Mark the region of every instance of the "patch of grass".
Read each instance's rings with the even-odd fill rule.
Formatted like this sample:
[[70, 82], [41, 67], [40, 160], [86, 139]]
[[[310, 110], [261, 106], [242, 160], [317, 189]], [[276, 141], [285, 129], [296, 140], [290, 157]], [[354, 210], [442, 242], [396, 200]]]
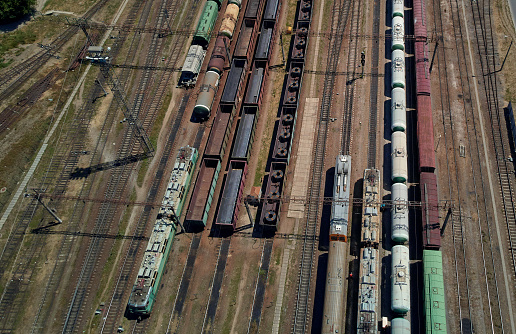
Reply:
[[276, 251], [275, 258], [275, 263], [277, 266], [280, 265], [281, 257], [281, 253], [280, 251]]
[[5, 57], [8, 52], [14, 49], [16, 49], [17, 54], [19, 52], [18, 48], [22, 45], [27, 44], [31, 44], [35, 42], [37, 36], [34, 30], [33, 25], [29, 25], [29, 26], [7, 33], [0, 35], [0, 69], [9, 66], [13, 60], [11, 59], [6, 60]]
[[232, 322], [235, 314], [237, 299], [239, 283], [240, 283], [242, 271], [242, 267], [238, 266], [234, 271], [235, 274], [232, 278], [230, 283], [228, 292], [229, 298], [229, 305], [226, 317], [223, 324], [221, 333], [225, 334], [229, 334], [231, 331]]
[[274, 285], [276, 278], [276, 272], [275, 270], [271, 268], [269, 271], [268, 280], [268, 284], [270, 285]]

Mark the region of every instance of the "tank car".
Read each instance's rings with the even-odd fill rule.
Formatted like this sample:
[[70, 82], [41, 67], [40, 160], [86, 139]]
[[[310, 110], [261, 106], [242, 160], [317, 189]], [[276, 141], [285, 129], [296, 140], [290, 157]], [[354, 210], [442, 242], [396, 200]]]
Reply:
[[392, 17], [404, 17], [404, 0], [393, 0], [392, 3]]
[[351, 156], [339, 155], [336, 160], [332, 210], [329, 235], [330, 239], [328, 258], [323, 315], [322, 333], [329, 334], [343, 333], [343, 308], [344, 298], [345, 272], [347, 248], [347, 239], [349, 204], [350, 180], [349, 175], [351, 168]]
[[407, 155], [406, 144], [406, 134], [403, 132], [392, 132], [392, 173], [391, 175], [393, 183], [402, 183], [407, 181], [408, 175]]
[[392, 185], [392, 194], [393, 206], [391, 210], [392, 235], [391, 236], [392, 240], [399, 243], [403, 243], [409, 241], [409, 231], [408, 208], [408, 189], [406, 185], [402, 183], [397, 183]]
[[220, 76], [217, 72], [211, 71], [206, 72], [200, 91], [193, 112], [195, 116], [201, 119], [205, 119], [209, 118], [211, 112], [211, 108], [213, 103], [214, 97], [218, 88], [219, 80]]
[[392, 113], [391, 122], [391, 129], [393, 132], [400, 131], [405, 131], [406, 127], [406, 93], [404, 88], [397, 87], [392, 89], [391, 94], [391, 115]]
[[409, 262], [409, 250], [406, 246], [400, 245], [392, 246], [392, 294], [391, 307], [392, 311], [400, 314], [404, 314], [410, 311], [410, 285]]
[[372, 247], [366, 247], [361, 250], [360, 255], [358, 306], [357, 334], [378, 334], [378, 308], [379, 304], [378, 295], [378, 290], [380, 282], [379, 277], [379, 260], [379, 251]]
[[240, 9], [238, 5], [231, 3], [227, 5], [224, 16], [222, 21], [220, 31], [219, 29], [219, 34], [227, 36], [228, 38], [232, 38], [235, 27], [237, 22]]
[[225, 36], [218, 36], [215, 43], [208, 65], [208, 71], [212, 71], [217, 73], [222, 74], [227, 55], [227, 48], [230, 44], [229, 38]]
[[394, 16], [392, 19], [392, 39], [391, 50], [402, 50], [402, 52], [405, 48], [404, 39], [405, 35], [404, 18], [399, 16]]
[[405, 86], [405, 55], [403, 50], [393, 50], [391, 54], [391, 58], [392, 60], [391, 64], [392, 78], [392, 89], [397, 87], [404, 88]]
[[409, 320], [402, 318], [393, 318], [391, 322], [391, 333], [394, 334], [411, 334], [411, 328]]

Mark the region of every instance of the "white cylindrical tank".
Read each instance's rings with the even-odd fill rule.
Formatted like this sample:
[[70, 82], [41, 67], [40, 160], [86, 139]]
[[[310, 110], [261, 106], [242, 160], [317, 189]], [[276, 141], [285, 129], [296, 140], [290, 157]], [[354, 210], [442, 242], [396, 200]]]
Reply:
[[409, 249], [405, 246], [397, 245], [392, 247], [392, 293], [391, 308], [393, 312], [404, 314], [410, 311], [410, 285], [409, 262]]
[[401, 243], [407, 242], [409, 239], [409, 230], [408, 207], [408, 188], [405, 184], [401, 183], [397, 183], [392, 185], [392, 196], [393, 206], [391, 209], [392, 234], [391, 237], [393, 241]]
[[403, 183], [407, 181], [408, 176], [407, 153], [406, 146], [407, 148], [406, 139], [406, 134], [403, 132], [392, 132], [392, 174], [391, 176], [393, 183]]
[[392, 39], [391, 50], [404, 50], [405, 45], [404, 42], [405, 31], [404, 24], [404, 18], [399, 16], [394, 16], [392, 19]]
[[218, 88], [219, 81], [220, 75], [216, 72], [212, 71], [208, 71], [205, 75], [203, 82], [200, 88], [200, 92], [198, 96], [196, 104], [194, 108], [193, 112], [198, 118], [205, 119], [209, 118], [214, 97]]
[[393, 318], [391, 322], [391, 334], [411, 334], [411, 328], [409, 320], [402, 318]]
[[405, 55], [403, 50], [393, 50], [391, 54], [391, 58], [392, 60], [391, 64], [392, 78], [392, 88], [398, 87], [403, 88], [405, 87]]
[[393, 0], [392, 3], [392, 17], [401, 16], [399, 17], [404, 17], [404, 0]]
[[404, 88], [397, 87], [392, 89], [391, 94], [391, 129], [393, 132], [400, 131], [405, 131], [406, 127], [406, 92]]

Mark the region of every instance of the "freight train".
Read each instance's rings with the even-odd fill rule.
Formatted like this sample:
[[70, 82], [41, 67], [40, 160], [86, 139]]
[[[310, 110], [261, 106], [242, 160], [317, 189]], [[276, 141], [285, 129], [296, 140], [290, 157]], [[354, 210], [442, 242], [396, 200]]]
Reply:
[[391, 196], [393, 203], [391, 210], [391, 238], [394, 244], [391, 250], [391, 309], [397, 318], [392, 319], [392, 334], [410, 332], [410, 320], [403, 318], [410, 310], [410, 286], [409, 263], [409, 249], [405, 244], [409, 242], [408, 188], [406, 184], [408, 180], [408, 159], [406, 127], [406, 91], [405, 36], [404, 5], [403, 0], [392, 0], [392, 10], [391, 73], [391, 144], [392, 152], [391, 156], [392, 162], [391, 179], [392, 183]]
[[137, 316], [146, 316], [150, 315], [160, 283], [161, 278], [165, 267], [178, 226], [178, 219], [183, 211], [184, 203], [186, 197], [189, 189], [193, 172], [196, 165], [198, 154], [196, 149], [188, 146], [180, 148], [176, 158], [173, 170], [170, 177], [165, 195], [162, 201], [162, 205], [157, 216], [137, 277], [132, 289], [127, 306], [128, 313]]
[[347, 155], [338, 155], [336, 160], [333, 189], [333, 198], [330, 225], [328, 263], [326, 279], [322, 329], [323, 334], [329, 333], [334, 334], [339, 333], [343, 333], [343, 325], [345, 282], [344, 272], [347, 261], [347, 243], [349, 212], [350, 186], [351, 156]]
[[[260, 24], [275, 28], [275, 21], [267, 23], [264, 11], [267, 2], [262, 0], [249, 0], [246, 7], [242, 25], [236, 44], [231, 65], [213, 123], [205, 150], [203, 162], [197, 182], [199, 185], [192, 196], [186, 219], [186, 224], [201, 230], [207, 223], [208, 213], [213, 203], [213, 195], [222, 168], [222, 162], [227, 152], [231, 152], [229, 158], [229, 168], [225, 176], [221, 176], [225, 181], [222, 188], [221, 197], [214, 224], [218, 228], [231, 230], [235, 228], [242, 199], [244, 185], [256, 127], [258, 120], [263, 91], [266, 81], [268, 71], [268, 61], [256, 61], [249, 63], [255, 57], [257, 52], [265, 52], [261, 46], [257, 46], [259, 35]], [[222, 71], [223, 61], [221, 61], [223, 52], [214, 52], [208, 66], [209, 71]], [[216, 108], [204, 102], [203, 117], [211, 114], [211, 110]], [[238, 122], [236, 133], [232, 145], [230, 141], [232, 124]], [[219, 35], [215, 44], [223, 45], [221, 38], [227, 39], [225, 43], [229, 42], [227, 35]], [[268, 43], [263, 47], [272, 48], [273, 43]], [[246, 75], [251, 67], [251, 75]], [[278, 178], [284, 175], [275, 174]], [[220, 57], [214, 58], [217, 53]], [[203, 116], [197, 112], [198, 117]], [[199, 111], [201, 106], [196, 106]], [[272, 51], [266, 50], [267, 54]], [[269, 0], [273, 2], [279, 0]]]
[[381, 187], [380, 171], [377, 169], [367, 169], [364, 171], [363, 186], [363, 198], [361, 232], [361, 241], [359, 279], [357, 328], [357, 334], [376, 334], [378, 331], [379, 306], [378, 291], [380, 286], [379, 273], [380, 261], [378, 248], [380, 241], [380, 217]]
[[447, 328], [444, 283], [441, 246], [440, 228], [438, 206], [438, 194], [435, 155], [431, 95], [431, 87], [429, 69], [429, 56], [427, 40], [427, 22], [425, 10], [425, 0], [413, 0], [413, 19], [415, 42], [416, 85], [417, 113], [417, 139], [419, 155], [420, 189], [422, 208], [423, 254], [423, 299], [425, 304], [424, 311], [425, 316], [426, 332], [434, 334], [448, 333]]
[[[281, 212], [280, 198], [283, 190], [283, 186], [290, 157], [297, 119], [297, 109], [299, 105], [299, 98], [301, 90], [306, 51], [309, 41], [309, 32], [312, 14], [312, 0], [299, 0], [294, 25], [294, 35], [290, 43], [289, 60], [286, 67], [288, 70], [283, 89], [278, 112], [279, 116], [275, 125], [275, 136], [271, 144], [273, 148], [270, 158], [272, 162], [268, 175], [265, 180], [266, 184], [265, 198], [262, 204], [262, 213], [257, 223], [267, 230], [277, 230]], [[267, 16], [271, 20], [276, 20], [274, 9], [277, 5], [270, 5]], [[265, 59], [269, 54], [262, 53], [261, 57]], [[279, 172], [283, 175], [281, 179], [277, 177]], [[270, 27], [266, 24], [265, 28]]]

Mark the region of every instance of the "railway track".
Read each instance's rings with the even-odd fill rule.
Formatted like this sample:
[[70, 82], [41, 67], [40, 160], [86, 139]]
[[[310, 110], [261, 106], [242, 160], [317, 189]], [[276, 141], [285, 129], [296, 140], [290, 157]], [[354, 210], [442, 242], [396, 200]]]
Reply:
[[[131, 240], [128, 248], [111, 298], [106, 312], [104, 316], [100, 332], [103, 333], [111, 333], [115, 332], [117, 325], [125, 310], [127, 303], [127, 296], [131, 291], [134, 280], [134, 271], [138, 269], [141, 252], [145, 247], [148, 241], [139, 238], [144, 235], [151, 217], [152, 206], [145, 206], [143, 211], [140, 216], [133, 235], [136, 237]], [[176, 141], [176, 137], [189, 98], [189, 94], [184, 96], [173, 126], [171, 130], [156, 172], [156, 176], [153, 180], [147, 198], [148, 202], [155, 202], [159, 188], [164, 175], [164, 171], [170, 157], [170, 152], [175, 152], [173, 148]], [[144, 333], [145, 327], [138, 331], [133, 330], [134, 333]]]
[[[0, 81], [0, 100], [4, 100], [11, 95], [33, 75], [61, 49], [79, 30], [79, 26], [72, 26], [68, 28], [46, 47], [36, 54], [19, 64], [10, 68], [2, 74], [2, 78]], [[99, 11], [109, 0], [101, 0], [91, 7], [82, 17], [86, 19], [89, 19]]]
[[[319, 217], [319, 202], [310, 200], [308, 203], [307, 219], [304, 228], [304, 233], [296, 300], [296, 308], [293, 323], [292, 333], [305, 333], [310, 322], [310, 310], [309, 299], [314, 257], [315, 250], [317, 246], [316, 237], [317, 221]], [[335, 74], [338, 64], [342, 42], [342, 38], [332, 37], [330, 44], [327, 67], [327, 71], [328, 75], [325, 76], [317, 136], [316, 143], [312, 165], [311, 180], [309, 190], [309, 198], [317, 198], [320, 196], [322, 181], [322, 174], [324, 165], [325, 149], [334, 86], [336, 77]], [[336, 1], [333, 6], [332, 27], [332, 32], [337, 31], [343, 31], [347, 22], [353, 2], [343, 1]]]
[[[379, 44], [376, 39], [372, 44], [371, 67], [370, 97], [369, 106], [370, 113], [369, 118], [369, 130], [368, 143], [367, 164], [368, 168], [373, 169], [376, 165], [377, 130], [378, 106], [378, 81], [379, 49]], [[379, 0], [375, 0], [373, 7], [373, 23], [372, 32], [374, 36], [379, 35], [380, 27], [380, 7]]]
[[[342, 115], [342, 127], [341, 150], [340, 154], [349, 155], [352, 141], [352, 134], [351, 127], [355, 104], [355, 81], [359, 79], [356, 73], [359, 43], [359, 37], [358, 37], [360, 30], [360, 22], [363, 8], [362, 4], [362, 0], [356, 0], [352, 2], [354, 15], [351, 16], [351, 21], [349, 26], [350, 36], [347, 52], [348, 51], [347, 57], [348, 56], [346, 68], [351, 70], [346, 77], [346, 83], [344, 107]], [[378, 25], [379, 30], [379, 22]]]
[[[481, 268], [483, 281], [470, 281], [470, 275], [477, 276], [481, 273], [475, 273], [476, 267], [468, 264], [472, 254], [471, 243], [466, 241], [470, 232], [468, 226], [472, 226], [473, 220], [466, 215], [472, 213], [463, 209], [464, 200], [459, 191], [457, 195], [459, 206], [458, 214], [452, 215], [452, 233], [454, 248], [456, 279], [458, 290], [458, 297], [460, 324], [461, 332], [468, 333], [473, 332], [473, 328], [486, 332], [495, 332], [500, 327], [504, 332], [504, 325], [503, 314], [500, 302], [500, 295], [498, 281], [501, 275], [497, 272], [493, 248], [491, 219], [489, 214], [485, 176], [482, 170], [482, 156], [480, 147], [479, 138], [482, 134], [478, 132], [472, 102], [472, 90], [466, 62], [466, 54], [465, 46], [461, 39], [455, 39], [462, 92], [464, 97], [463, 104], [465, 121], [459, 120], [458, 127], [462, 122], [466, 125], [468, 146], [471, 152], [469, 155], [473, 180], [473, 191], [475, 195], [475, 206], [473, 214], [476, 214], [478, 230], [474, 233], [473, 238], [480, 237], [482, 262], [483, 268]], [[452, 157], [447, 156], [447, 167], [453, 166], [453, 173], [457, 181], [457, 187], [459, 187], [459, 168], [460, 164], [457, 160], [457, 145], [455, 137], [454, 120], [457, 116], [452, 114], [451, 107], [445, 112], [443, 108], [443, 124], [445, 128], [445, 142], [447, 147], [450, 140], [446, 138], [450, 136], [453, 153]], [[458, 0], [451, 3], [452, 26], [456, 33], [463, 37], [463, 28], [461, 20]], [[489, 302], [479, 302], [470, 292], [470, 288], [481, 292]], [[448, 81], [446, 77], [446, 89], [449, 97]], [[447, 72], [446, 60], [444, 60], [444, 71]], [[444, 55], [445, 51], [443, 47], [441, 51]], [[448, 107], [450, 102], [448, 96]]]
[[512, 270], [510, 278], [514, 288], [516, 281], [516, 210], [515, 204], [516, 196], [515, 192], [516, 188], [513, 177], [514, 173], [514, 169], [511, 162], [506, 159], [510, 151], [506, 134], [503, 130], [505, 126], [502, 109], [500, 103], [497, 73], [497, 57], [492, 24], [493, 20], [491, 13], [492, 10], [490, 1], [471, 2], [473, 17], [475, 24], [475, 34], [478, 46], [478, 54], [480, 61], [484, 90], [487, 101], [487, 109], [489, 114], [491, 135], [493, 142], [497, 172], [504, 216], [507, 229], [507, 234], [509, 246], [509, 250], [511, 254], [511, 264]]
[[217, 260], [217, 264], [212, 282], [210, 291], [211, 291], [207, 306], [202, 328], [201, 333], [213, 333], [215, 329], [214, 324], [216, 312], [220, 295], [220, 291], [222, 284], [223, 279], [231, 242], [231, 237], [222, 238], [218, 250], [219, 252]]

